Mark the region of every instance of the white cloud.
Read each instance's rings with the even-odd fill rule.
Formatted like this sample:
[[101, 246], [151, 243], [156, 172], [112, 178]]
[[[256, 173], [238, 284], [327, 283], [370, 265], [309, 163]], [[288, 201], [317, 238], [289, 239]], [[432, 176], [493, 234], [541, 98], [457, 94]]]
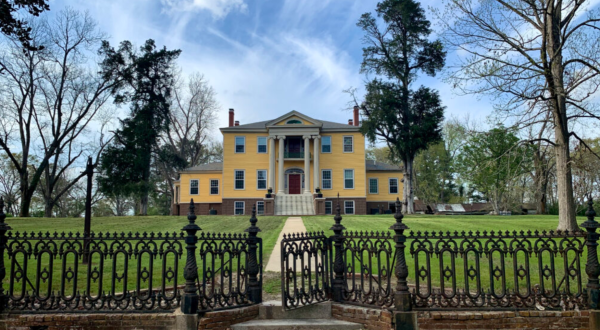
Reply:
[[217, 19], [225, 17], [230, 12], [236, 10], [242, 12], [247, 12], [248, 7], [244, 0], [161, 0], [162, 3], [171, 9], [177, 11], [207, 10]]

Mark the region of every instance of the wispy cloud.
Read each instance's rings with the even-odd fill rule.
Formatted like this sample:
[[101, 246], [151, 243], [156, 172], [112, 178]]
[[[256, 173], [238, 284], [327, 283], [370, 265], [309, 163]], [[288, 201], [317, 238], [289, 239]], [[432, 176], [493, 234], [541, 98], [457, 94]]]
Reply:
[[197, 10], [207, 10], [216, 18], [224, 18], [229, 12], [234, 11], [247, 12], [248, 7], [244, 0], [161, 0], [162, 3], [172, 10], [177, 11], [184, 11], [182, 12]]

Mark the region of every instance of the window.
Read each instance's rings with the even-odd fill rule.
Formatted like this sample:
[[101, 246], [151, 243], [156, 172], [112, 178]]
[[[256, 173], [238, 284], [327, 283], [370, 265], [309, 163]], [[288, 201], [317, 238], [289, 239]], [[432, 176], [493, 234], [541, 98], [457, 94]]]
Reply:
[[245, 171], [243, 170], [235, 170], [235, 190], [244, 190], [245, 188]]
[[264, 215], [264, 201], [258, 201], [256, 204], [257, 210], [257, 214], [260, 215]]
[[347, 153], [352, 153], [353, 151], [353, 137], [351, 136], [344, 136], [343, 139], [343, 144], [344, 152]]
[[243, 215], [244, 213], [245, 206], [245, 202], [241, 201], [237, 201], [235, 202], [234, 203], [234, 214], [237, 215]]
[[257, 145], [258, 145], [257, 149], [257, 153], [267, 153], [267, 137], [258, 137]]
[[321, 140], [322, 143], [321, 148], [321, 153], [331, 153], [331, 136], [323, 136]]
[[378, 194], [378, 179], [376, 178], [370, 178], [369, 181], [369, 193], [372, 194]]
[[259, 190], [263, 190], [267, 189], [267, 170], [257, 170], [257, 189]]
[[345, 171], [344, 169], [344, 189], [354, 189], [354, 170], [350, 169], [346, 169]]
[[245, 153], [245, 137], [235, 137], [235, 153]]
[[398, 179], [396, 178], [390, 178], [389, 181], [389, 193], [392, 194], [398, 194], [399, 189], [398, 188]]
[[211, 179], [210, 182], [210, 195], [219, 195], [219, 180], [217, 179]]
[[333, 214], [333, 212], [332, 201], [325, 201], [325, 214], [329, 215]]
[[197, 179], [193, 179], [191, 180], [190, 181], [190, 195], [198, 195], [199, 193], [199, 180]]
[[293, 120], [289, 120], [285, 123], [288, 124], [302, 124], [302, 121], [301, 121], [297, 119], [291, 119]]
[[345, 214], [354, 214], [355, 210], [354, 203], [354, 201], [344, 201], [344, 208]]
[[332, 170], [322, 170], [322, 178], [321, 189], [332, 189]]

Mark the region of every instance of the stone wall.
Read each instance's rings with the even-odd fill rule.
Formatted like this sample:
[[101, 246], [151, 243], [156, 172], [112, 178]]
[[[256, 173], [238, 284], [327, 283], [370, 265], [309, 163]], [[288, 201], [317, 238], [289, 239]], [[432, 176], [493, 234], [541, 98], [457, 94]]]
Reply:
[[23, 315], [11, 314], [0, 314], [0, 329], [23, 330], [37, 329], [58, 330], [104, 330], [113, 329], [132, 330], [136, 329], [155, 330], [174, 330], [176, 327], [176, 318], [175, 314], [171, 313], [150, 314], [146, 313], [121, 313], [89, 314], [74, 313], [66, 314], [27, 314]]
[[333, 318], [344, 321], [363, 324], [365, 330], [392, 330], [392, 316], [390, 312], [386, 310], [349, 305], [337, 304], [332, 304], [332, 314]]
[[213, 330], [224, 330], [229, 329], [231, 325], [252, 320], [257, 318], [259, 314], [259, 306], [257, 305], [246, 307], [220, 311], [208, 312], [201, 316], [198, 328], [198, 330], [210, 329]]
[[589, 329], [589, 311], [583, 311], [577, 312], [573, 311], [517, 311], [513, 312], [419, 312], [418, 320], [419, 330], [462, 329], [551, 329], [570, 330], [574, 329], [583, 330]]

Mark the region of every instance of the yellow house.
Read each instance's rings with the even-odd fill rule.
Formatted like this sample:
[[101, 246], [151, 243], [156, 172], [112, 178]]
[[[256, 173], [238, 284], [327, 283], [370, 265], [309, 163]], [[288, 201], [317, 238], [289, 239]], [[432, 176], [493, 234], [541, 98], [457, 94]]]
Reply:
[[187, 214], [190, 200], [194, 199], [197, 214], [212, 214], [238, 215], [249, 214], [255, 204], [259, 215], [318, 215], [334, 213], [339, 199], [342, 214], [367, 214], [392, 210], [396, 198], [402, 199], [402, 168], [365, 159], [365, 139], [358, 124], [358, 109], [354, 109], [354, 119], [345, 124], [314, 119], [296, 111], [290, 112], [276, 119], [241, 125], [234, 118], [234, 109], [229, 110], [229, 127], [222, 128], [224, 153], [223, 162], [206, 164], [186, 169], [180, 173], [180, 178], [175, 184], [173, 215]]

